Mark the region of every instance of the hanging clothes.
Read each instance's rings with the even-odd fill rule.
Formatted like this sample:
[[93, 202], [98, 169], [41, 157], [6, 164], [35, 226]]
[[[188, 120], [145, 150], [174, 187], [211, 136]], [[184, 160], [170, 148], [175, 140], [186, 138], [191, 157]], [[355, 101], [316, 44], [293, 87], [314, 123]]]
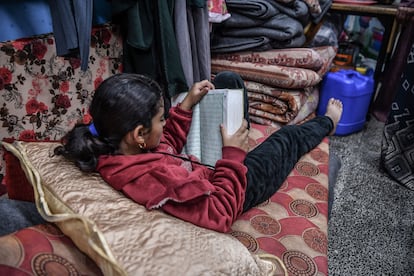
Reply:
[[86, 71], [88, 67], [90, 43], [92, 26], [93, 10], [93, 0], [49, 0], [50, 9], [51, 13], [53, 30], [56, 43], [56, 51], [58, 56], [75, 56], [79, 55], [81, 60], [81, 70]]
[[165, 89], [167, 93], [167, 100], [177, 94], [188, 90], [188, 86], [186, 81], [181, 62], [174, 29], [174, 11], [175, 1], [154, 0], [138, 0], [134, 1], [122, 0], [117, 1], [112, 1], [112, 8], [114, 19], [120, 23], [124, 39], [124, 55], [123, 60], [124, 72], [144, 74], [149, 76], [159, 82]]
[[178, 48], [180, 49], [179, 53], [187, 84], [189, 87], [194, 83], [206, 79], [210, 80], [211, 76], [211, 66], [210, 62], [211, 58], [210, 49], [209, 13], [204, 1], [202, 6], [187, 0], [175, 0], [174, 24]]

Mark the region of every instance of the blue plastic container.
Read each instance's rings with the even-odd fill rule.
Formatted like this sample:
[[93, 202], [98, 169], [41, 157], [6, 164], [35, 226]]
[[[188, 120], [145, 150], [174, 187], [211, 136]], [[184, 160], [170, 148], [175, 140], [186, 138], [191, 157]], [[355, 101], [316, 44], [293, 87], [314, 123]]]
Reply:
[[343, 104], [343, 113], [336, 129], [335, 135], [347, 135], [361, 130], [364, 126], [368, 110], [374, 90], [374, 81], [372, 75], [363, 75], [356, 71], [352, 70], [340, 70], [336, 72], [328, 72], [322, 81], [320, 92], [320, 97], [317, 112], [318, 115], [325, 114], [328, 101], [333, 97], [341, 100]]

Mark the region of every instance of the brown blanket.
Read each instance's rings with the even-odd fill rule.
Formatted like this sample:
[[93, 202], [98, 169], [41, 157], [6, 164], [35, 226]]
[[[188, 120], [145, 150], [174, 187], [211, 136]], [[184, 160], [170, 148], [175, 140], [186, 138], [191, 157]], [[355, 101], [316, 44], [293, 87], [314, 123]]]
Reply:
[[319, 99], [319, 90], [317, 85], [325, 74], [330, 68], [333, 59], [336, 53], [336, 48], [331, 46], [308, 48], [274, 49], [261, 52], [248, 51], [224, 54], [216, 54], [212, 56], [212, 73], [229, 70], [240, 74], [245, 81], [245, 85], [248, 92], [249, 102], [249, 116], [252, 122], [264, 125], [271, 125], [279, 128], [282, 125], [299, 123], [314, 113], [317, 107]]
[[248, 92], [249, 102], [249, 117], [254, 122], [267, 125], [271, 125], [274, 123], [278, 123], [287, 124], [295, 118], [307, 100], [309, 96], [313, 94], [313, 88], [308, 88], [292, 90], [268, 86], [264, 84], [251, 81], [245, 81], [245, 85]]
[[226, 60], [230, 61], [243, 62], [248, 62], [261, 64], [276, 65], [300, 68], [304, 68], [309, 69], [316, 71], [322, 68], [323, 62], [323, 57], [315, 50], [311, 48], [290, 48], [286, 49], [273, 49], [261, 52], [251, 51], [238, 52], [234, 53], [216, 54], [212, 56], [213, 59]]
[[318, 73], [312, 70], [301, 68], [275, 65], [261, 64], [249, 62], [241, 62], [217, 59], [213, 58], [211, 61], [211, 69], [213, 74], [223, 71], [232, 71], [238, 73], [244, 80], [256, 82], [275, 87], [294, 89], [314, 86], [320, 82], [321, 78]]

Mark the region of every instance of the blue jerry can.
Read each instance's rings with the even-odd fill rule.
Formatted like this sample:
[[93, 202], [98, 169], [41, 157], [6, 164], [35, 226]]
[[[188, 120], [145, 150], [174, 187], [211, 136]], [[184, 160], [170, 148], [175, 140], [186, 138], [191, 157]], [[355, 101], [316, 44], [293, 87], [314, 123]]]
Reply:
[[342, 117], [338, 124], [335, 134], [338, 135], [346, 135], [360, 130], [364, 127], [368, 110], [374, 90], [374, 82], [372, 74], [368, 75], [364, 75], [354, 70], [347, 70], [343, 69], [335, 72], [328, 72], [323, 79], [321, 84], [319, 104], [318, 103], [317, 114], [321, 115], [325, 114], [328, 100], [333, 97], [339, 99], [343, 102], [343, 112]]

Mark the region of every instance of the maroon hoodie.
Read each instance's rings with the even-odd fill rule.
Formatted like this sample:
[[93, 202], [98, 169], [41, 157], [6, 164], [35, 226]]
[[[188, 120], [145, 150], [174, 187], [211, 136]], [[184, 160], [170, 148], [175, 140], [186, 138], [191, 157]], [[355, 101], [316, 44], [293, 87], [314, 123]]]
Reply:
[[214, 170], [202, 165], [170, 155], [164, 153], [187, 157], [194, 161], [199, 161], [193, 156], [180, 154], [186, 142], [186, 138], [191, 124], [192, 112], [183, 110], [178, 107], [173, 107], [170, 111], [164, 130], [164, 134], [158, 147], [151, 152], [137, 155], [108, 155], [100, 157], [97, 169], [105, 181], [117, 190], [121, 191], [131, 199], [149, 209], [156, 209], [160, 208], [172, 215], [199, 226], [222, 232], [228, 232], [232, 224], [242, 212], [245, 197], [247, 168], [242, 164], [246, 154], [243, 150], [233, 147], [223, 147], [222, 151], [223, 155], [222, 159], [218, 160]]

